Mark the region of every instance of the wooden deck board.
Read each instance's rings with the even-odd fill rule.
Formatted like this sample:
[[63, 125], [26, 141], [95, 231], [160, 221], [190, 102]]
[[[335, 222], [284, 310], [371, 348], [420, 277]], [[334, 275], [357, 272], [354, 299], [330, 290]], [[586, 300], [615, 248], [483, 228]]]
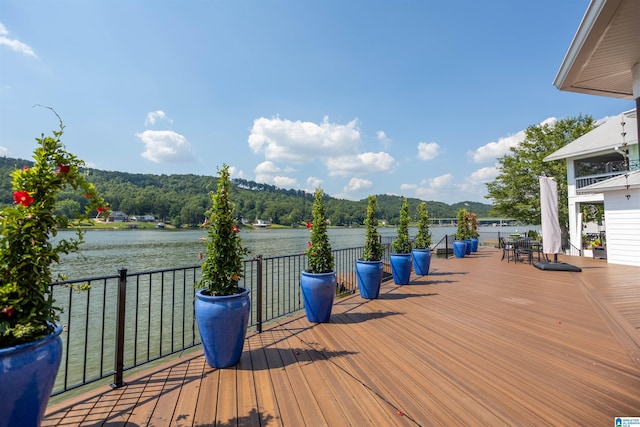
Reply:
[[501, 251], [484, 248], [465, 259], [433, 259], [429, 276], [413, 276], [411, 284], [401, 286], [385, 283], [378, 300], [362, 300], [357, 294], [337, 300], [329, 324], [311, 324], [300, 314], [265, 328], [264, 333], [248, 336], [240, 365], [222, 370], [211, 369], [198, 352], [133, 377], [123, 389], [98, 389], [49, 407], [43, 425], [160, 425], [193, 426], [220, 424], [249, 426], [472, 425], [611, 425], [614, 417], [640, 415], [640, 286], [636, 283], [640, 268], [607, 264], [605, 260], [560, 256], [560, 260], [582, 267], [582, 273], [543, 271], [526, 264], [500, 262]]

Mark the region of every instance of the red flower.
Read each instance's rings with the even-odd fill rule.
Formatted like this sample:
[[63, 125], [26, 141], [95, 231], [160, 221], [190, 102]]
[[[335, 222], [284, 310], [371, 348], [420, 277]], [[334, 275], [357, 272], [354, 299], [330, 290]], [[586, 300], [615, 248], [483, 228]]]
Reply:
[[312, 247], [312, 244], [309, 240], [308, 245], [309, 248]]
[[98, 207], [97, 210], [98, 213], [101, 213], [107, 211], [107, 208], [105, 207]]
[[240, 232], [240, 228], [236, 225], [234, 225], [232, 229], [237, 233], [238, 232]]
[[311, 226], [313, 226], [311, 222], [307, 221], [306, 224], [306, 228], [309, 229], [313, 227]]
[[85, 197], [88, 199], [90, 199], [94, 196], [93, 195], [89, 193], [85, 193]]
[[29, 167], [28, 166], [24, 166], [22, 170], [25, 171], [29, 170]]
[[70, 167], [71, 166], [67, 165], [58, 164], [58, 169], [57, 173], [62, 174], [68, 174], [70, 171]]
[[3, 308], [2, 313], [7, 315], [7, 317], [11, 317], [15, 312], [16, 311], [15, 308], [9, 307], [5, 308]]
[[34, 198], [26, 191], [17, 191], [13, 194], [14, 198], [14, 202], [17, 204], [21, 204], [21, 205], [26, 207], [32, 204], [34, 200]]

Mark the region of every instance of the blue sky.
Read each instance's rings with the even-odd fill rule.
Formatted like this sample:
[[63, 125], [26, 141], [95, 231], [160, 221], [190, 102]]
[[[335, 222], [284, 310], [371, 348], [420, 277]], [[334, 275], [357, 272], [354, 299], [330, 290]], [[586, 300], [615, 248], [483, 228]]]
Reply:
[[63, 141], [68, 149], [97, 169], [138, 173], [215, 175], [218, 165], [230, 164], [233, 176], [288, 188], [312, 190], [319, 186], [331, 196], [359, 201], [370, 194], [392, 194], [450, 203], [473, 200], [488, 203], [485, 184], [496, 178], [496, 160], [521, 140], [527, 126], [584, 114], [600, 119], [634, 108], [634, 102], [558, 91], [552, 83], [588, 5], [588, 0], [487, 1], [325, 0], [194, 1], [142, 0], [0, 0], [0, 156], [31, 158], [36, 136], [57, 129], [57, 118], [36, 104], [54, 107], [66, 125]]

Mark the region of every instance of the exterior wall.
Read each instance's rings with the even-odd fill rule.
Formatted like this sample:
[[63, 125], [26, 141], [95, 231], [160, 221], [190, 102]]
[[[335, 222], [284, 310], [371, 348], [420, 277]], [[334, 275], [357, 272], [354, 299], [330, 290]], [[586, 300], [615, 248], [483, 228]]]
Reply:
[[[640, 215], [640, 189], [631, 189], [629, 192], [625, 191], [608, 191], [604, 194], [606, 230], [607, 238], [607, 263], [640, 266]], [[626, 195], [628, 193], [632, 196], [627, 200]]]

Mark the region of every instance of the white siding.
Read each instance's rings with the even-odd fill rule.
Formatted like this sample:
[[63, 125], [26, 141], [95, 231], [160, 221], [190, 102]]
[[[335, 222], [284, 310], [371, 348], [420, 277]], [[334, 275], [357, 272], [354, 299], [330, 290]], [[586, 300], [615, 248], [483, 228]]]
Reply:
[[[640, 189], [632, 189], [628, 191], [608, 191], [604, 193], [605, 205], [605, 211], [607, 259], [609, 263], [640, 266]], [[626, 196], [628, 194], [632, 195], [628, 200]]]

